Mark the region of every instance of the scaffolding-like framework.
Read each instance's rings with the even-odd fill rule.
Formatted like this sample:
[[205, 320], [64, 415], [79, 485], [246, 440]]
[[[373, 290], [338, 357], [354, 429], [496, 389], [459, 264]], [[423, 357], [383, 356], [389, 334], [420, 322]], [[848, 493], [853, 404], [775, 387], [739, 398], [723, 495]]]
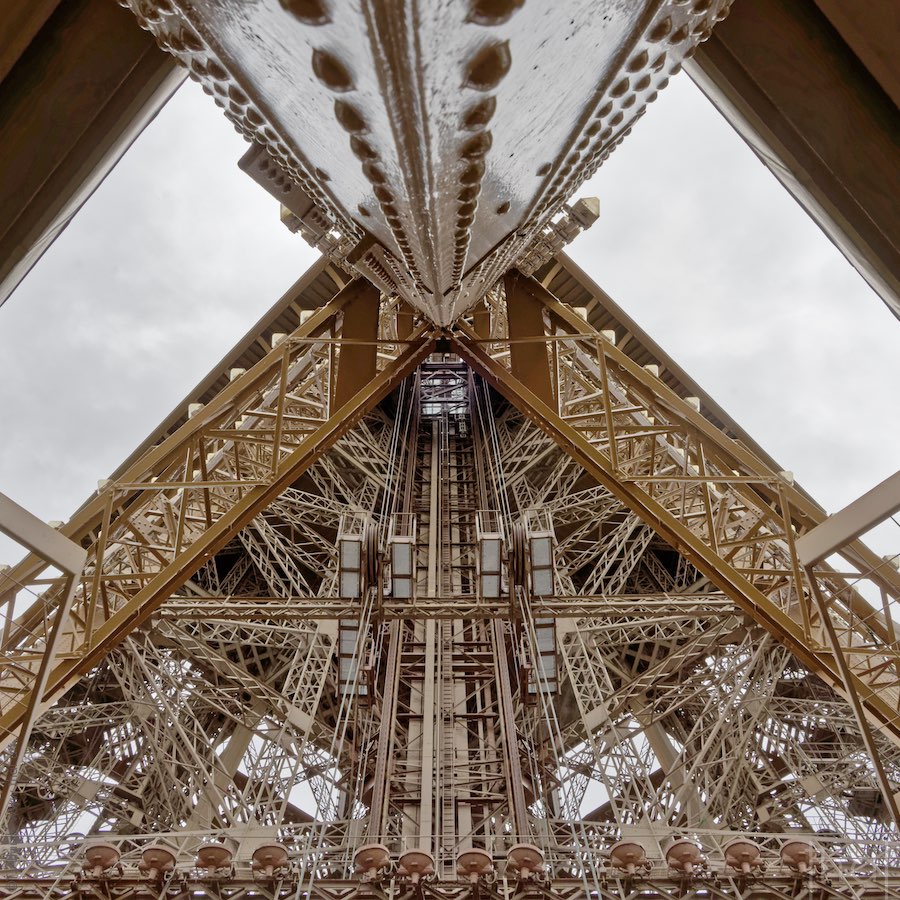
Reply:
[[[362, 295], [379, 303], [376, 289], [355, 280], [230, 383], [84, 505], [64, 530], [89, 553], [47, 685], [57, 703], [37, 718], [18, 770], [5, 773], [12, 794], [0, 887], [19, 896], [190, 893], [215, 896], [388, 896], [410, 891], [443, 896], [617, 896], [639, 888], [641, 896], [781, 897], [805, 890], [823, 897], [890, 897], [897, 893], [900, 842], [881, 785], [900, 781], [896, 726], [897, 655], [883, 630], [894, 627], [889, 611], [870, 608], [864, 583], [891, 597], [891, 573], [848, 570], [866, 551], [853, 544], [842, 572], [826, 562], [804, 571], [792, 550], [795, 536], [811, 527], [806, 496], [570, 310], [532, 280], [511, 278], [448, 338], [404, 318], [401, 305], [383, 299], [370, 351], [377, 374], [355, 391], [353, 420], [334, 406], [342, 336]], [[1, 715], [11, 737], [66, 584], [29, 558], [5, 576], [41, 598], [13, 620], [17, 590], [9, 593]], [[542, 352], [559, 411], [534, 396], [514, 374], [530, 342], [509, 338], [506, 310], [523, 287], [542, 303]], [[228, 859], [219, 869], [202, 862], [212, 841]], [[476, 316], [490, 317], [490, 338], [477, 338]], [[744, 872], [733, 842], [753, 847]], [[783, 848], [805, 847], [806, 871]], [[853, 696], [865, 707], [868, 726], [854, 712]]]
[[826, 514], [601, 293], [558, 252], [599, 214], [596, 200], [569, 202], [731, 8], [727, 0], [551, 4], [505, 0], [420, 4], [291, 0], [255, 4], [124, 0], [140, 24], [197, 79], [252, 146], [240, 166], [284, 203], [283, 220], [325, 256], [60, 530], [74, 563], [54, 570], [54, 554], [36, 552], [2, 574], [0, 696], [0, 897], [12, 898], [278, 898], [545, 898], [747, 900], [900, 898], [900, 668], [895, 619], [900, 573], [855, 538], [876, 513], [865, 504], [822, 528]]

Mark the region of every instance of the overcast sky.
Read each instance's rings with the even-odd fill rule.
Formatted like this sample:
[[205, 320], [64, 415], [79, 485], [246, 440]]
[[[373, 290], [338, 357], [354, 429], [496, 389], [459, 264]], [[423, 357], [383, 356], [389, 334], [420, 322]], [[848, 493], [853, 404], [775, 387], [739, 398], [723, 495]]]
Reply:
[[[897, 390], [900, 383], [900, 324], [683, 74], [674, 80], [584, 191], [601, 199], [601, 220], [569, 249], [576, 261], [831, 512], [900, 468]], [[4, 423], [0, 448], [0, 489], [46, 520], [65, 519], [125, 457], [315, 258], [313, 250], [279, 224], [277, 204], [236, 167], [246, 145], [196, 85], [187, 81], [0, 311], [0, 398]], [[900, 551], [900, 529], [891, 525], [872, 539], [881, 553]], [[0, 561], [14, 562], [19, 553], [0, 542]]]

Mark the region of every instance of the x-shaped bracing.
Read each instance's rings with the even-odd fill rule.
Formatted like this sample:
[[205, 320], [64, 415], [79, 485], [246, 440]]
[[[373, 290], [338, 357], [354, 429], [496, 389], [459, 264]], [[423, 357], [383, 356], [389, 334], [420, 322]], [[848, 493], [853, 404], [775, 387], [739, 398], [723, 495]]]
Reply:
[[[505, 280], [506, 309], [496, 302], [489, 331], [462, 320], [450, 333], [424, 325], [402, 335], [409, 312], [385, 302], [396, 314], [387, 328], [371, 310], [379, 305], [377, 290], [363, 280], [353, 282], [174, 433], [149, 451], [77, 514], [63, 532], [89, 549], [88, 567], [40, 702], [45, 708], [150, 616], [202, 566], [438, 347], [457, 354], [558, 443], [603, 486], [811, 668], [854, 703], [871, 750], [871, 725], [900, 740], [900, 662], [889, 602], [900, 595], [897, 575], [858, 541], [844, 549], [849, 562], [872, 579], [886, 601], [882, 611], [871, 608], [846, 576], [824, 563], [804, 570], [793, 548], [796, 537], [820, 523], [825, 513], [748, 449], [728, 438], [696, 409], [534, 281], [512, 273]], [[5, 636], [6, 664], [0, 674], [0, 737], [8, 740], [29, 704], [45, 636], [53, 621], [56, 585], [52, 585]], [[28, 557], [9, 574], [19, 583], [36, 583], [40, 562]]]

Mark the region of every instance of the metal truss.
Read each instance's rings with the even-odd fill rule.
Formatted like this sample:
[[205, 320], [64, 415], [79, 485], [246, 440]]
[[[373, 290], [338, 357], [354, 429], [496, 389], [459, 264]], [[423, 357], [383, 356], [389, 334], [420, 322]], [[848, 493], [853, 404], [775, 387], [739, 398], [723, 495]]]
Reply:
[[[793, 548], [796, 536], [821, 521], [824, 515], [810, 500], [746, 449], [722, 435], [698, 411], [533, 282], [529, 290], [544, 304], [554, 323], [550, 339], [556, 366], [559, 406], [553, 410], [515, 379], [507, 365], [511, 345], [498, 333], [484, 343], [464, 324], [459, 353], [532, 418], [635, 514], [681, 551], [694, 566], [841, 690], [859, 698], [875, 722], [887, 732], [900, 736], [900, 681], [890, 605], [900, 594], [897, 571], [857, 542], [842, 549], [847, 568], [840, 572], [825, 562], [803, 572]], [[869, 581], [882, 600], [882, 609], [873, 608], [862, 596], [857, 582]], [[826, 635], [823, 608], [833, 626], [834, 636]]]
[[[333, 409], [331, 390], [336, 366], [333, 334], [339, 334], [343, 308], [363, 295], [377, 305], [379, 295], [369, 286], [357, 281], [282, 341], [254, 368], [240, 375], [207, 406], [193, 411], [190, 421], [133, 465], [117, 482], [105, 484], [64, 529], [66, 536], [91, 547], [81, 584], [61, 638], [58, 662], [47, 678], [47, 695], [55, 696], [105, 655], [108, 649], [147, 619], [169, 595], [239, 533], [240, 529], [299, 477], [329, 447], [350, 430], [357, 419], [406, 376], [428, 352], [426, 339], [381, 344], [376, 378], [361, 389], [353, 410]], [[63, 584], [39, 578], [47, 565], [31, 556], [10, 572], [4, 592], [8, 621], [3, 639], [7, 665], [0, 675], [0, 735], [9, 735], [29, 697], [47, 629], [52, 629]], [[15, 597], [19, 589], [42, 590], [41, 600], [13, 622]], [[272, 537], [263, 519], [254, 532]]]
[[[530, 396], [510, 371], [515, 344], [505, 335], [506, 300], [499, 289], [488, 297], [492, 336], [479, 339], [474, 315], [451, 338], [419, 328], [401, 342], [397, 303], [380, 305], [375, 375], [340, 412], [333, 409], [343, 330], [354, 296], [339, 295], [139, 463], [85, 506], [65, 529], [89, 548], [67, 646], [56, 662], [67, 674], [52, 690], [25, 746], [0, 852], [0, 895], [23, 897], [407, 898], [718, 898], [900, 898], [900, 841], [882, 785], [900, 785], [900, 751], [889, 728], [865, 730], [822, 638], [821, 620], [791, 559], [791, 538], [813, 519], [808, 499], [719, 435], [697, 413], [549, 297], [543, 347], [560, 405], [556, 411]], [[888, 677], [857, 665], [863, 622], [886, 629], [841, 574], [822, 566], [817, 572], [858, 682]], [[9, 574], [46, 590], [38, 606], [6, 624], [10, 660], [36, 659], [58, 585], [28, 559]], [[761, 865], [743, 873], [728, 860], [731, 841], [752, 839]], [[673, 837], [693, 843], [700, 861], [690, 872], [667, 863]], [[614, 850], [623, 840], [640, 847], [647, 861], [630, 874], [616, 864]], [[498, 551], [496, 589], [483, 589], [487, 533]], [[814, 862], [801, 872], [783, 850], [792, 841], [806, 842]], [[196, 854], [211, 841], [228, 857], [227, 865], [205, 869]], [[542, 572], [534, 540], [551, 549], [550, 590], [537, 590]], [[536, 869], [524, 873], [515, 853], [538, 854]], [[98, 840], [113, 865], [89, 863]], [[481, 869], [465, 871], [465, 854], [478, 851]], [[410, 858], [427, 870], [412, 878]]]

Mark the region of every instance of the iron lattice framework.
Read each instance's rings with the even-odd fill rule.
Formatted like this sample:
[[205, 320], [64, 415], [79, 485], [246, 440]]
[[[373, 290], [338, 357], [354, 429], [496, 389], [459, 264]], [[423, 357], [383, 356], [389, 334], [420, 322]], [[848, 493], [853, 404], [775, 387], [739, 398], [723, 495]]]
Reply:
[[[876, 768], [849, 697], [865, 696], [874, 721], [892, 701], [897, 658], [876, 627], [891, 621], [866, 607], [855, 577], [821, 566], [808, 575], [795, 567], [785, 523], [802, 515], [798, 492], [730, 442], [646, 371], [532, 281], [512, 278], [490, 294], [483, 312], [461, 321], [450, 341], [412, 322], [399, 303], [382, 300], [371, 355], [377, 374], [354, 394], [355, 425], [335, 406], [341, 353], [358, 363], [359, 341], [334, 350], [371, 288], [354, 281], [218, 395], [86, 504], [65, 530], [91, 549], [47, 693], [61, 698], [38, 718], [16, 773], [0, 887], [27, 896], [207, 894], [214, 896], [618, 896], [636, 890], [640, 896], [784, 897], [809, 889], [824, 897], [888, 897], [897, 894], [898, 836], [878, 776], [900, 783], [900, 757], [890, 715], [868, 733], [879, 754]], [[60, 586], [27, 559], [7, 576], [41, 593], [41, 600], [8, 625], [2, 713], [10, 730], [23, 704]], [[514, 375], [524, 345], [509, 337], [507, 306], [524, 283], [542, 302], [543, 352], [559, 404], [556, 414], [536, 397], [525, 410], [509, 402], [528, 390]], [[706, 859], [691, 875], [668, 866], [664, 851], [673, 836], [699, 843]], [[744, 874], [728, 862], [728, 844], [751, 837], [767, 867]], [[786, 840], [810, 842], [820, 865], [801, 875], [780, 858]], [[631, 876], [609, 856], [624, 841], [642, 847], [648, 863]], [[196, 849], [213, 840], [230, 851], [224, 869], [198, 867]], [[838, 650], [828, 644], [809, 578], [826, 594]], [[116, 866], [96, 869], [84, 862], [96, 839], [115, 848]], [[527, 846], [540, 857], [525, 875], [511, 850]], [[267, 870], [257, 856], [264, 848], [284, 847], [283, 862]], [[623, 492], [627, 488], [660, 505], [657, 519]], [[484, 867], [469, 873], [462, 862], [475, 849], [488, 854]], [[409, 853], [430, 855], [422, 878], [409, 872]], [[833, 661], [841, 652], [854, 678], [844, 684]], [[476, 337], [481, 314], [491, 317], [490, 338]], [[611, 490], [601, 465], [612, 465], [621, 486]], [[593, 454], [565, 442], [571, 428]], [[721, 559], [717, 572], [706, 572], [710, 550]], [[359, 854], [384, 847], [381, 864]], [[553, 546], [549, 570], [539, 553]]]
[[[645, 348], [591, 322], [615, 315], [601, 297], [580, 312], [548, 291], [563, 264], [556, 253], [599, 213], [595, 201], [569, 202], [731, 6], [723, 0], [528, 3], [500, 0], [424, 4], [126, 0], [141, 25], [184, 64], [252, 145], [241, 167], [284, 202], [283, 220], [328, 257], [306, 281], [310, 303], [289, 303], [219, 371], [61, 529], [88, 556], [82, 575], [59, 574], [34, 554], [4, 574], [0, 719], [3, 825], [0, 895], [11, 898], [503, 898], [900, 898], [900, 665], [892, 606], [900, 596], [898, 571], [855, 540], [821, 562], [803, 564], [796, 543], [823, 522], [824, 511], [703, 401], [690, 397], [673, 366], [644, 361]], [[577, 60], [561, 90], [559, 59]], [[315, 281], [327, 269], [337, 293]]]

